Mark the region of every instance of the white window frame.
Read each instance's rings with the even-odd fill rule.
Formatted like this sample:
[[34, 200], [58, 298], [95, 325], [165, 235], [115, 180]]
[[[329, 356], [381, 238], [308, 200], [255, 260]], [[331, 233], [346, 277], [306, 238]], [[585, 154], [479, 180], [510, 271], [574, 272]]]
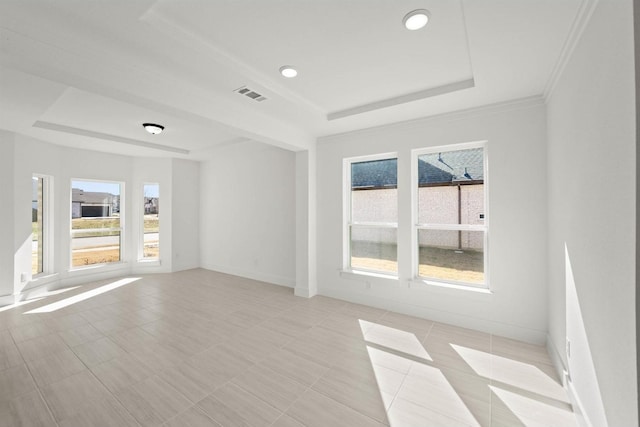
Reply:
[[[348, 158], [343, 159], [343, 261], [343, 270], [349, 272], [361, 272], [397, 278], [400, 270], [399, 264], [400, 260], [398, 258], [398, 270], [395, 274], [391, 272], [376, 270], [351, 267], [351, 243], [350, 232], [351, 228], [372, 228], [387, 229], [391, 228], [398, 229], [398, 222], [366, 222], [352, 221], [351, 215], [352, 213], [352, 200], [351, 195], [352, 193], [351, 164], [370, 161], [398, 159], [398, 152], [386, 153]], [[397, 239], [396, 246], [399, 246]]]
[[[123, 213], [126, 212], [125, 201], [125, 182], [105, 179], [70, 178], [69, 187], [69, 192], [70, 196], [69, 203], [69, 228], [70, 232], [69, 247], [69, 267], [70, 271], [82, 270], [87, 269], [124, 263], [125, 257], [125, 217]], [[78, 181], [104, 183], [111, 183], [120, 185], [120, 202], [119, 206], [120, 210], [120, 227], [112, 228], [104, 228], [73, 230], [72, 214], [73, 206], [73, 181]], [[73, 266], [73, 249], [72, 245], [74, 236], [74, 233], [85, 232], [103, 232], [105, 231], [118, 231], [120, 238], [119, 248], [120, 254], [119, 260], [111, 262], [91, 264], [83, 266]]]
[[[488, 146], [487, 141], [478, 141], [415, 149], [411, 153], [411, 176], [412, 230], [411, 234], [412, 256], [412, 267], [415, 280], [437, 285], [450, 285], [473, 288], [490, 289], [489, 270], [489, 202], [489, 179], [488, 156]], [[484, 225], [455, 224], [437, 224], [419, 223], [419, 181], [418, 159], [420, 155], [463, 150], [475, 148], [483, 148], [483, 170], [484, 208]], [[484, 233], [483, 251], [484, 265], [484, 283], [480, 284], [420, 276], [419, 271], [419, 259], [418, 236], [419, 230], [483, 231]]]
[[42, 211], [43, 209], [42, 222], [42, 226], [43, 230], [42, 235], [38, 237], [43, 239], [42, 263], [43, 267], [42, 271], [36, 274], [32, 274], [32, 278], [36, 278], [48, 275], [52, 272], [53, 264], [52, 256], [54, 252], [53, 249], [53, 234], [52, 230], [54, 210], [52, 204], [53, 198], [51, 194], [53, 187], [53, 177], [43, 174], [33, 173], [32, 178], [42, 179], [43, 196]]
[[[138, 239], [138, 262], [143, 263], [160, 263], [160, 251], [157, 257], [144, 257], [144, 231], [145, 229], [144, 224], [145, 208], [143, 204], [142, 209], [142, 215], [140, 215], [140, 235]], [[145, 198], [144, 189], [146, 186], [155, 185], [158, 187], [158, 200], [160, 197], [160, 184], [157, 182], [144, 182], [142, 185], [142, 201]], [[160, 249], [160, 227], [159, 225], [158, 234], [158, 249]], [[160, 224], [161, 215], [158, 211], [158, 224]]]

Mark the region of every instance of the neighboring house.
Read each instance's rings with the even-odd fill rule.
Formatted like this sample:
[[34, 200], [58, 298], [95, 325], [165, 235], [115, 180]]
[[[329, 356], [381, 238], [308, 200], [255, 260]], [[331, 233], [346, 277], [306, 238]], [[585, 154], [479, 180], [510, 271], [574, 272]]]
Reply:
[[72, 218], [93, 217], [110, 217], [119, 212], [120, 204], [120, 196], [102, 192], [86, 192], [82, 189], [72, 188]]
[[[485, 222], [483, 156], [482, 149], [469, 149], [465, 150], [426, 154], [418, 157], [418, 199], [420, 215], [417, 219], [419, 223], [481, 225]], [[397, 159], [390, 159], [352, 163], [352, 209], [358, 222], [397, 222]], [[430, 246], [479, 249], [483, 247], [483, 233], [432, 230], [420, 237], [420, 244]], [[395, 243], [397, 238], [394, 230], [360, 229], [352, 235], [353, 241]]]
[[[479, 184], [484, 182], [482, 149], [463, 150], [429, 154], [419, 156], [418, 165], [419, 187], [442, 185], [452, 185]], [[389, 188], [395, 188], [397, 184], [397, 159], [388, 159], [354, 163], [352, 167], [352, 190], [363, 190]]]

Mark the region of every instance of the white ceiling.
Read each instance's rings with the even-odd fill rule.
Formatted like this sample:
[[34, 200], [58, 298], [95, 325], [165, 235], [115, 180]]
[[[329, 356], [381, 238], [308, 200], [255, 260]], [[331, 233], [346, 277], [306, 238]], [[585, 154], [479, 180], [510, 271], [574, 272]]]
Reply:
[[[251, 139], [295, 150], [307, 148], [317, 137], [543, 94], [584, 0], [127, 0], [1, 0], [0, 5], [0, 128], [60, 144], [134, 155], [175, 156], [198, 159], [213, 155], [215, 147]], [[431, 11], [431, 21], [422, 31], [408, 31], [402, 25], [403, 15], [419, 7]], [[259, 103], [233, 92], [244, 85], [266, 96], [267, 100]], [[140, 123], [149, 121], [164, 124], [167, 131], [155, 137], [144, 132]], [[280, 65], [295, 64], [300, 74], [293, 80], [278, 75]]]

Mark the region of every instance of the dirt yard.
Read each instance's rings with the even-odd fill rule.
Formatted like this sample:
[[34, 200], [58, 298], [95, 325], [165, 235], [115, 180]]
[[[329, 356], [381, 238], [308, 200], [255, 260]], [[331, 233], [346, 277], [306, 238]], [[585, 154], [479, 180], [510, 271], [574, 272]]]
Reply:
[[[479, 284], [484, 282], [484, 257], [481, 251], [465, 250], [460, 253], [456, 250], [433, 247], [421, 247], [419, 252], [419, 275], [423, 277]], [[352, 248], [352, 267], [387, 272], [397, 272], [397, 249], [395, 245], [385, 245], [356, 242]]]

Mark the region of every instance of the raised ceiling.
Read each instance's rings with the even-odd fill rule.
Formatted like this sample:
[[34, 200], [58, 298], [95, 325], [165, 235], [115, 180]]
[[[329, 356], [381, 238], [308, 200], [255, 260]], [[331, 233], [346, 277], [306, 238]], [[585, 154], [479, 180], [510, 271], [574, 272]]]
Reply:
[[[0, 4], [0, 128], [60, 144], [134, 155], [165, 155], [204, 159], [217, 146], [251, 139], [295, 150], [307, 148], [317, 137], [543, 94], [587, 0], [458, 0], [139, 0], [117, 1], [79, 0], [3, 0]], [[428, 8], [432, 18], [425, 29], [410, 32], [402, 26], [402, 18], [409, 10]], [[140, 125], [146, 121], [163, 123], [167, 131], [155, 137], [144, 133]], [[258, 103], [233, 91], [245, 85], [268, 98]], [[282, 79], [277, 70], [284, 64], [296, 65], [300, 75], [293, 79]]]

